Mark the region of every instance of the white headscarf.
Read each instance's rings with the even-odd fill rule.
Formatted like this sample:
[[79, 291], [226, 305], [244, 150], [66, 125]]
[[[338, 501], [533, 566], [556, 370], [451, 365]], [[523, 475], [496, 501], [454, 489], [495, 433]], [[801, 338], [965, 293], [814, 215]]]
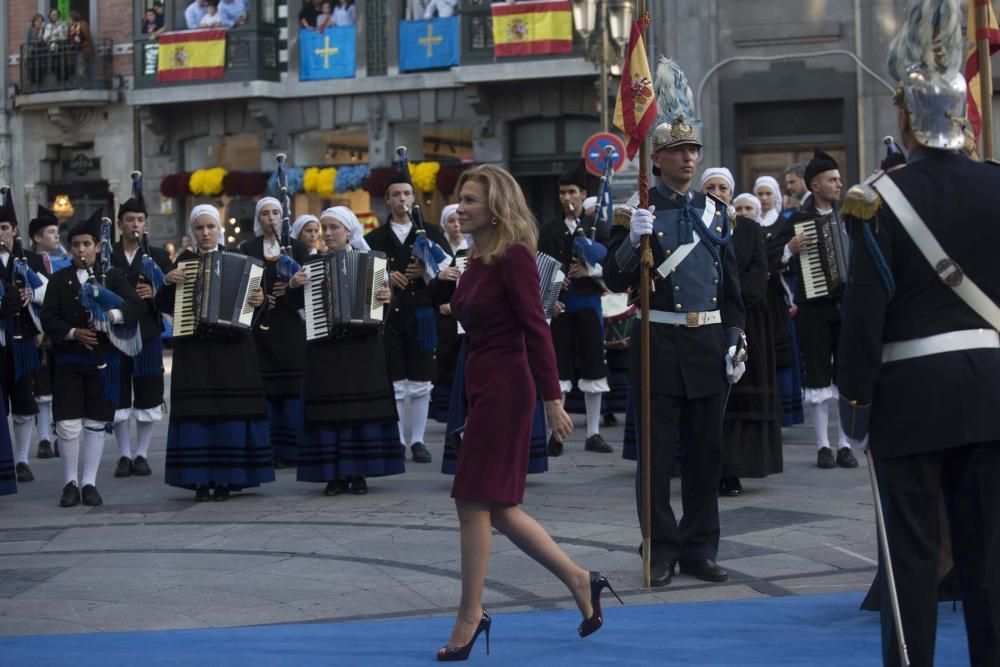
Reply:
[[191, 211], [189, 217], [189, 231], [196, 251], [200, 251], [195, 235], [193, 226], [196, 219], [203, 215], [208, 215], [216, 221], [218, 228], [218, 244], [225, 246], [225, 236], [223, 228], [221, 215], [219, 211], [215, 206], [207, 204], [202, 204], [194, 207]]
[[345, 226], [349, 234], [349, 245], [356, 250], [363, 251], [371, 250], [364, 238], [364, 228], [354, 213], [348, 207], [342, 206], [334, 206], [323, 211], [320, 216], [320, 220], [327, 217], [333, 218]]
[[259, 220], [260, 210], [267, 204], [273, 204], [277, 206], [279, 211], [283, 209], [280, 201], [273, 197], [268, 196], [260, 199], [256, 204], [254, 218], [254, 232], [255, 236], [263, 236], [263, 229]]
[[442, 210], [440, 218], [440, 227], [445, 228], [446, 223], [449, 216], [457, 211], [458, 204], [447, 204]]
[[598, 200], [597, 196], [589, 196], [583, 200], [581, 207], [583, 212], [586, 213], [589, 209], [597, 206]]
[[745, 201], [749, 202], [754, 206], [756, 213], [755, 218], [758, 223], [762, 222], [761, 212], [762, 210], [762, 205], [758, 197], [750, 193], [742, 193], [734, 198], [732, 204], [735, 208], [740, 202]]
[[319, 223], [319, 221], [317, 217], [311, 214], [305, 214], [297, 217], [291, 226], [290, 235], [293, 239], [298, 239], [303, 228], [308, 224], [312, 222]]
[[698, 190], [702, 191], [707, 181], [714, 177], [721, 178], [729, 185], [731, 193], [735, 191], [735, 180], [730, 170], [725, 167], [713, 167], [705, 170], [701, 177]]
[[761, 176], [755, 181], [753, 189], [754, 195], [761, 186], [772, 190], [774, 194], [774, 203], [772, 208], [764, 214], [761, 224], [768, 227], [776, 221], [781, 212], [783, 203], [783, 197], [781, 188], [777, 180], [770, 176]]

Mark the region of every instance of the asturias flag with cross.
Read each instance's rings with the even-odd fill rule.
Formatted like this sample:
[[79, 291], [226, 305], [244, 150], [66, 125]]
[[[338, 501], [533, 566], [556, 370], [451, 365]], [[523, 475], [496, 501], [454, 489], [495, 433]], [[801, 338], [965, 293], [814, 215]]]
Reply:
[[447, 68], [459, 64], [459, 17], [454, 16], [427, 20], [405, 21], [399, 23], [399, 67], [401, 72]]
[[356, 33], [355, 26], [326, 27], [323, 31], [301, 29], [299, 33], [300, 55], [299, 66], [301, 80], [318, 80], [338, 78], [351, 78], [355, 76], [356, 66]]

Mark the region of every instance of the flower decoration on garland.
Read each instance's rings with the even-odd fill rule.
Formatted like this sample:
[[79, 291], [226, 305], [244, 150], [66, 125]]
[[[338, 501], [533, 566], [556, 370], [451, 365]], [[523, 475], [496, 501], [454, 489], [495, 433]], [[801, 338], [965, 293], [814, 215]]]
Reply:
[[[304, 191], [304, 180], [305, 170], [300, 167], [288, 167], [286, 171], [287, 186], [289, 195], [293, 195]], [[267, 188], [270, 194], [276, 196], [280, 194], [280, 189], [278, 183], [277, 169], [270, 176], [267, 182]]]
[[415, 190], [426, 193], [433, 192], [435, 188], [438, 174], [441, 168], [441, 164], [436, 161], [428, 161], [412, 165], [411, 168], [411, 176]]
[[371, 170], [366, 178], [364, 187], [372, 197], [383, 197], [386, 189], [388, 180], [396, 171], [396, 167], [380, 167]]
[[181, 198], [191, 193], [189, 189], [189, 183], [191, 174], [186, 172], [183, 172], [169, 175], [163, 178], [160, 185], [160, 189], [161, 195], [171, 198]]
[[335, 182], [335, 191], [340, 192], [345, 192], [359, 189], [370, 172], [368, 165], [348, 165], [340, 168], [337, 172]]
[[438, 173], [436, 185], [438, 192], [446, 198], [449, 199], [453, 197], [460, 175], [466, 170], [472, 166], [467, 164], [451, 164], [447, 165], [443, 165]]
[[318, 194], [326, 197], [332, 196], [336, 190], [335, 186], [337, 175], [337, 169], [333, 167], [324, 168], [311, 167], [305, 170], [303, 181], [304, 191], [308, 193]]
[[227, 173], [223, 179], [223, 194], [230, 196], [258, 197], [265, 192], [267, 185], [267, 175], [259, 172], [250, 172], [232, 171]]
[[189, 182], [189, 187], [192, 194], [198, 196], [215, 196], [221, 194], [223, 190], [223, 180], [226, 174], [226, 170], [220, 167], [198, 170], [191, 174]]

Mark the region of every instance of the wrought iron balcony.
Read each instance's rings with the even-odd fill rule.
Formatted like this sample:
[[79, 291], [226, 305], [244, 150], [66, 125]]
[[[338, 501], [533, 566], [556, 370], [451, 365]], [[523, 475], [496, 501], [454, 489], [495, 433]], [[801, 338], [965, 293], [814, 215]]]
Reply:
[[113, 42], [109, 39], [95, 40], [92, 49], [85, 50], [70, 42], [25, 44], [20, 48], [20, 78], [17, 95], [27, 95], [67, 91], [90, 90], [107, 91], [113, 88]]

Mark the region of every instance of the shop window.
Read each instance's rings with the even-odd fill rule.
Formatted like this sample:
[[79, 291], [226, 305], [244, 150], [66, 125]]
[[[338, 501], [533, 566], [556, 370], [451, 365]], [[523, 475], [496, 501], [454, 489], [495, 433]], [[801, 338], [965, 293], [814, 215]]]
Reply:
[[227, 170], [261, 171], [261, 138], [254, 135], [237, 135], [221, 137], [201, 137], [189, 140], [184, 145], [184, 167], [186, 171], [192, 172], [199, 169], [221, 167]]

